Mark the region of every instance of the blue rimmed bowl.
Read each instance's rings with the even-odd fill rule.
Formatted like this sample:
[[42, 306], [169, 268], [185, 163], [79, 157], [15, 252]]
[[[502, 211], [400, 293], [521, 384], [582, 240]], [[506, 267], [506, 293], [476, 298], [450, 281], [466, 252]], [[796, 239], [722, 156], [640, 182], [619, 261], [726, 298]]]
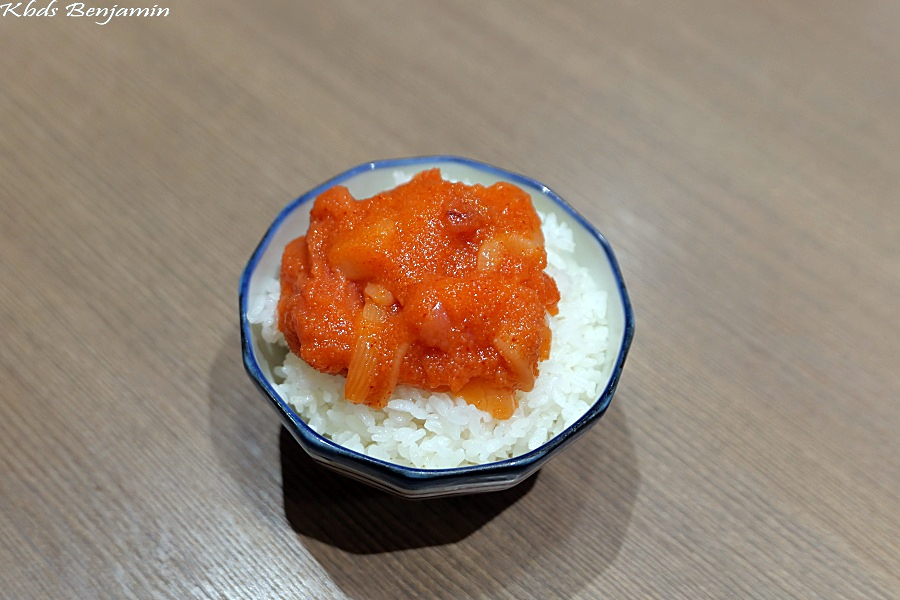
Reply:
[[[359, 165], [317, 186], [287, 206], [276, 218], [251, 256], [240, 281], [239, 299], [243, 361], [248, 374], [277, 411], [286, 427], [310, 456], [323, 465], [384, 490], [409, 498], [424, 498], [503, 490], [522, 482], [596, 423], [607, 409], [616, 389], [634, 332], [634, 318], [627, 292], [613, 250], [598, 230], [548, 187], [530, 178], [469, 159], [450, 156], [427, 156], [411, 158], [384, 160]], [[512, 182], [529, 193], [537, 211], [553, 213], [572, 228], [575, 236], [578, 260], [608, 292], [607, 320], [609, 329], [608, 354], [613, 360], [607, 381], [600, 396], [584, 415], [563, 432], [531, 452], [506, 460], [480, 465], [446, 469], [419, 469], [387, 462], [350, 450], [318, 434], [302, 420], [275, 389], [272, 364], [280, 361], [280, 356], [262, 339], [260, 327], [248, 321], [248, 311], [266, 281], [278, 275], [284, 245], [308, 230], [310, 207], [319, 194], [336, 185], [346, 185], [355, 198], [366, 198], [396, 186], [398, 173], [408, 175], [438, 167], [446, 178], [487, 185], [500, 181]]]

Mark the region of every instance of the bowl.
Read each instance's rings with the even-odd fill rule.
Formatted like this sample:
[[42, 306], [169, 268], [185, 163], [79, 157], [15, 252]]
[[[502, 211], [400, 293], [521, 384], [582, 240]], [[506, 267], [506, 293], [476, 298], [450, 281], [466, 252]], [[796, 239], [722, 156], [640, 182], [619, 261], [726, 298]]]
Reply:
[[[411, 158], [383, 160], [359, 165], [317, 186], [288, 205], [275, 219], [251, 256], [241, 277], [239, 293], [241, 335], [244, 365], [248, 374], [276, 410], [285, 426], [309, 456], [326, 467], [392, 493], [408, 498], [425, 498], [504, 490], [522, 482], [596, 424], [607, 409], [616, 389], [634, 333], [634, 318], [625, 285], [612, 248], [598, 230], [547, 186], [528, 177], [469, 159], [451, 156], [424, 156]], [[579, 261], [608, 293], [607, 318], [609, 332], [608, 355], [612, 357], [608, 379], [595, 403], [576, 421], [561, 433], [533, 451], [498, 462], [446, 469], [414, 468], [380, 460], [344, 447], [317, 433], [304, 422], [274, 387], [273, 366], [279, 359], [261, 335], [259, 327], [248, 320], [249, 303], [260, 293], [264, 281], [278, 274], [283, 249], [288, 242], [305, 233], [309, 225], [309, 211], [315, 198], [324, 191], [336, 185], [346, 185], [355, 198], [366, 198], [396, 186], [398, 172], [410, 175], [430, 168], [440, 168], [445, 178], [490, 185], [498, 181], [511, 182], [529, 193], [537, 211], [554, 214], [573, 229]]]

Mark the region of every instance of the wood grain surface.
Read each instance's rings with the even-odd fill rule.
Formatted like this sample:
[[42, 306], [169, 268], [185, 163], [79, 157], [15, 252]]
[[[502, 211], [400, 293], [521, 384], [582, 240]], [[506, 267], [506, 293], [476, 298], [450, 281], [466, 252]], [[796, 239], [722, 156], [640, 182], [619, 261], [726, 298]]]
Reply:
[[[66, 16], [66, 3], [53, 18], [0, 16], [0, 507], [0, 598], [900, 598], [900, 4], [890, 0], [620, 1], [524, 1], [252, 2], [170, 1], [168, 17], [97, 19]], [[437, 153], [463, 155], [530, 175], [550, 185], [600, 228], [617, 251], [636, 313], [636, 336], [617, 395], [602, 422], [529, 481], [505, 493], [433, 501], [405, 502], [326, 472], [306, 458], [244, 373], [239, 349], [237, 283], [247, 258], [277, 212], [297, 195], [353, 165], [374, 159]]]

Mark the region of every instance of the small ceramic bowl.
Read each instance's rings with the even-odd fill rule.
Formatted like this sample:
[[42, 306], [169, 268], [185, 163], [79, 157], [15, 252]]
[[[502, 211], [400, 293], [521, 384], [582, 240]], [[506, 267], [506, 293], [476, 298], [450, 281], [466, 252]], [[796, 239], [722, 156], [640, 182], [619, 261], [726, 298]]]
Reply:
[[[612, 249], [599, 231], [549, 188], [530, 178], [472, 160], [449, 156], [430, 156], [372, 162], [357, 166], [314, 188], [287, 206], [276, 218], [250, 258], [241, 278], [239, 295], [243, 359], [247, 372], [278, 412], [285, 426], [309, 455], [323, 465], [382, 489], [409, 498], [423, 498], [502, 490], [522, 482], [596, 423], [605, 412], [615, 391], [633, 335], [634, 325], [633, 315], [626, 289]], [[419, 469], [382, 461], [348, 449], [318, 434], [305, 423], [275, 389], [272, 371], [273, 351], [261, 336], [259, 327], [250, 323], [247, 316], [252, 299], [258, 296], [263, 281], [277, 275], [285, 244], [308, 230], [311, 202], [323, 191], [337, 185], [345, 185], [356, 198], [366, 198], [396, 186], [397, 171], [410, 175], [436, 166], [446, 178], [490, 185], [500, 180], [516, 184], [531, 195], [536, 209], [545, 213], [553, 212], [574, 231], [579, 262], [589, 270], [601, 287], [609, 292], [607, 314], [609, 332], [608, 355], [613, 358], [609, 377], [599, 397], [586, 413], [566, 430], [531, 452], [499, 462], [448, 469]]]

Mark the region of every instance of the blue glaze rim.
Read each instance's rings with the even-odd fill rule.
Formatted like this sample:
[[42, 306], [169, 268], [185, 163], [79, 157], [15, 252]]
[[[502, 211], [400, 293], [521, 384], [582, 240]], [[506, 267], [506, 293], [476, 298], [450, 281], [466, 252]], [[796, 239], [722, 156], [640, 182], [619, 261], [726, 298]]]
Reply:
[[[392, 492], [411, 497], [439, 496], [445, 488], [452, 493], [467, 493], [483, 486], [498, 489], [517, 483], [532, 474], [556, 453], [586, 432], [606, 411], [616, 390], [634, 334], [634, 314], [618, 262], [610, 245], [600, 231], [550, 188], [535, 179], [475, 160], [451, 155], [433, 155], [379, 160], [361, 164], [334, 177], [308, 191], [286, 206], [276, 217], [255, 249], [242, 273], [239, 286], [239, 300], [243, 362], [247, 372], [261, 391], [273, 404], [285, 424], [304, 449], [311, 457], [328, 466]], [[249, 283], [260, 259], [284, 220], [301, 206], [311, 201], [324, 191], [366, 171], [426, 165], [430, 163], [455, 163], [488, 173], [506, 181], [536, 190], [565, 211], [594, 238], [603, 249], [611, 268], [622, 304], [625, 323], [622, 343], [606, 387], [591, 408], [570, 427], [540, 447], [523, 455], [487, 464], [444, 469], [420, 469], [387, 462], [348, 449], [318, 434], [305, 423], [273, 388], [261, 370], [251, 343], [251, 326], [247, 318]]]

